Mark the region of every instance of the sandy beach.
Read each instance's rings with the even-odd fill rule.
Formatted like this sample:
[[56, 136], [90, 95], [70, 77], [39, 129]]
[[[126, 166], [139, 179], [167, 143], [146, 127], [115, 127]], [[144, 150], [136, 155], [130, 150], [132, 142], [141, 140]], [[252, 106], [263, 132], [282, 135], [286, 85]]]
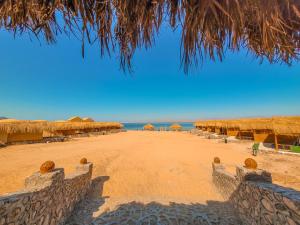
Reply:
[[[19, 190], [23, 188], [24, 179], [39, 169], [40, 164], [47, 160], [52, 160], [56, 163], [56, 167], [64, 167], [66, 174], [71, 173], [81, 158], [85, 157], [94, 164], [93, 177], [108, 176], [109, 178], [104, 185], [103, 195], [106, 199], [104, 209], [110, 209], [121, 203], [133, 201], [148, 202], [154, 201], [162, 203], [176, 202], [181, 203], [204, 203], [208, 200], [222, 200], [221, 196], [215, 191], [211, 181], [211, 163], [215, 155], [219, 157], [229, 171], [234, 172], [236, 165], [241, 165], [246, 158], [251, 156], [250, 143], [221, 143], [217, 140], [209, 140], [184, 132], [162, 132], [140, 131], [129, 131], [110, 135], [75, 139], [68, 142], [43, 144], [21, 145], [9, 146], [0, 150], [0, 193], [2, 194]], [[269, 154], [256, 157], [259, 167], [267, 170], [273, 173], [274, 182], [300, 190], [299, 180], [300, 176], [300, 157], [295, 157]]]

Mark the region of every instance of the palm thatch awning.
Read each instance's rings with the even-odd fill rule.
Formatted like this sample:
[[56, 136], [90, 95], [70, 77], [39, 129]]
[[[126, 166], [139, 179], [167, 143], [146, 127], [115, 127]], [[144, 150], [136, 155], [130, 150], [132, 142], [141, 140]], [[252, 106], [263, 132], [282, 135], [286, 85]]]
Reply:
[[153, 130], [156, 128], [151, 124], [147, 124], [142, 128], [145, 130]]
[[70, 118], [66, 121], [69, 122], [83, 122], [83, 121], [80, 117], [76, 116]]
[[47, 126], [47, 122], [40, 122], [32, 121], [20, 120], [8, 119], [4, 121], [1, 121], [0, 124], [0, 133], [12, 134], [17, 133], [42, 133], [45, 128], [46, 130]]
[[273, 130], [273, 119], [271, 118], [250, 118], [252, 119], [248, 119], [240, 120], [239, 126], [240, 130]]
[[51, 132], [67, 130], [74, 130], [95, 129], [120, 129], [124, 126], [120, 123], [116, 122], [92, 122], [94, 123], [88, 122], [67, 122], [63, 121], [59, 122], [53, 122], [33, 121], [16, 120], [12, 121], [2, 122], [0, 124], [0, 133], [5, 133], [9, 134], [14, 133], [41, 133], [44, 131], [49, 131]]
[[94, 129], [120, 129], [124, 126], [120, 123], [116, 122], [92, 122], [94, 123], [88, 122], [49, 122], [45, 128], [43, 129], [45, 130], [53, 132], [56, 131], [71, 130], [75, 130]]
[[92, 118], [86, 117], [81, 120], [84, 122], [95, 122]]
[[182, 126], [180, 124], [174, 123], [176, 124], [172, 124], [170, 127], [171, 130], [177, 131], [182, 129]]
[[201, 1], [195, 0], [71, 0], [48, 0], [44, 1], [38, 0], [1, 0], [0, 5], [0, 27], [18, 34], [29, 33], [39, 37], [44, 37], [47, 42], [54, 43], [59, 33], [73, 34], [82, 41], [82, 52], [84, 56], [84, 42], [92, 43], [99, 41], [101, 55], [118, 50], [122, 67], [129, 66], [134, 53], [137, 48], [150, 47], [154, 42], [155, 37], [159, 32], [163, 20], [167, 20], [173, 29], [179, 28], [181, 32], [181, 58], [186, 70], [192, 63], [202, 59], [207, 54], [213, 61], [217, 58], [222, 59], [226, 49], [235, 50], [245, 47], [256, 56], [262, 59], [266, 58], [271, 62], [284, 62], [289, 64], [294, 60], [298, 60], [299, 56], [300, 38], [300, 0], [205, 0]]
[[248, 118], [233, 120], [209, 120], [199, 121], [194, 124], [197, 127], [209, 127], [234, 129], [238, 129], [242, 131], [261, 130], [267, 130], [272, 131], [277, 134], [300, 135], [300, 116], [281, 116], [283, 117], [260, 118]]
[[292, 134], [299, 135], [300, 137], [300, 116], [296, 117], [274, 117], [273, 125], [275, 133], [280, 134]]

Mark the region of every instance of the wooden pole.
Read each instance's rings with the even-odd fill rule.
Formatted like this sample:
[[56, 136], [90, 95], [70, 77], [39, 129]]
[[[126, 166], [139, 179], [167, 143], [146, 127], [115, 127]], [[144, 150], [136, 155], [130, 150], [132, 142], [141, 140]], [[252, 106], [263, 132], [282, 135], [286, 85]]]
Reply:
[[278, 147], [278, 140], [276, 132], [274, 135], [275, 139], [275, 150], [278, 151], [279, 150]]

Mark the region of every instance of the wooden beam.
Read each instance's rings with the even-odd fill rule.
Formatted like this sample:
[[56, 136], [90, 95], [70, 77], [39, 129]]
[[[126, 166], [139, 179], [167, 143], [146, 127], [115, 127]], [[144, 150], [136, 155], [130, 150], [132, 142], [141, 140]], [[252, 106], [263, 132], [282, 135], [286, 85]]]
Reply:
[[275, 150], [278, 151], [279, 150], [278, 147], [278, 140], [276, 132], [274, 135], [275, 143]]

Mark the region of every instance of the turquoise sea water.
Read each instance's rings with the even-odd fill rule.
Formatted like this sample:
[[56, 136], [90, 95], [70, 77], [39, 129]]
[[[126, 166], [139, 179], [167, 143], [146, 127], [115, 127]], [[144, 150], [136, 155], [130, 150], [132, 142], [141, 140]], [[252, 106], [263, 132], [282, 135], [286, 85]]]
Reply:
[[[144, 125], [148, 124], [146, 123], [123, 123], [126, 130], [143, 130]], [[168, 122], [161, 122], [157, 123], [151, 123], [155, 128], [157, 130], [162, 127], [167, 129], [174, 123]], [[180, 124], [183, 128], [183, 130], [190, 130], [194, 128], [193, 123], [191, 122], [181, 122], [177, 123]]]

